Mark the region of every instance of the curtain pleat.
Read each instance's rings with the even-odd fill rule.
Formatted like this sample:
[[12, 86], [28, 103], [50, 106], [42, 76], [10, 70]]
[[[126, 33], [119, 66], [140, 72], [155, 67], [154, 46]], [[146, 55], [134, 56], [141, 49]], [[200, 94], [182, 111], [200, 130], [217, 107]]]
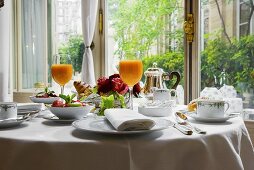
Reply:
[[82, 28], [84, 41], [85, 47], [85, 51], [83, 56], [82, 69], [82, 73], [81, 75], [82, 81], [91, 85], [95, 85], [95, 80], [94, 65], [92, 52], [90, 47], [93, 39], [95, 28], [96, 16], [97, 14], [98, 0], [82, 0], [81, 2], [82, 22]]
[[[5, 4], [5, 6], [0, 9], [0, 102], [4, 102], [11, 101], [11, 96], [9, 92], [10, 91], [9, 88], [10, 85], [9, 80], [9, 75], [10, 49], [10, 37], [11, 31], [10, 33], [11, 17], [11, 1], [7, 1]], [[4, 1], [0, 2], [3, 3], [3, 2]]]
[[34, 83], [39, 82], [44, 82], [45, 62], [45, 44], [46, 38], [44, 33], [46, 32], [45, 27], [45, 2], [40, 0], [22, 0], [22, 88], [25, 89], [29, 88], [33, 88]]

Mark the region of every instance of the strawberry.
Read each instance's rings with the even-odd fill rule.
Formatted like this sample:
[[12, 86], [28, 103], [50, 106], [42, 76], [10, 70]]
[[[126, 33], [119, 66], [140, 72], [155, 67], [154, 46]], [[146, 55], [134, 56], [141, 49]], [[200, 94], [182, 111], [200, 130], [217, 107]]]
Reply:
[[56, 100], [52, 103], [52, 107], [64, 107], [64, 103], [60, 100]]

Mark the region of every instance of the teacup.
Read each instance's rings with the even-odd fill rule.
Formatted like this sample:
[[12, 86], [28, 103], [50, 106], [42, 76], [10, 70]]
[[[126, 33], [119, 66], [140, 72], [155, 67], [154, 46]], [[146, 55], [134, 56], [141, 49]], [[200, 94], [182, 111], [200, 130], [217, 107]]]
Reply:
[[0, 120], [14, 118], [12, 119], [16, 119], [17, 117], [17, 103], [13, 102], [0, 102]]
[[158, 100], [162, 101], [171, 100], [175, 100], [177, 95], [177, 91], [173, 89], [156, 89], [153, 93], [153, 100]]
[[[229, 103], [222, 100], [198, 100], [197, 103], [197, 114], [199, 117], [210, 118], [223, 118], [225, 114], [225, 113], [229, 108]], [[226, 104], [226, 109], [225, 107]]]

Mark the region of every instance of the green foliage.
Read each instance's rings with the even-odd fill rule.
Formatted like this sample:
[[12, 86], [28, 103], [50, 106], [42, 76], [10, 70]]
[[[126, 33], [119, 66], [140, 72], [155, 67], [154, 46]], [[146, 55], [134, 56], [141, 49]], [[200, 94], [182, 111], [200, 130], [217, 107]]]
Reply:
[[147, 55], [151, 47], [161, 35], [168, 37], [174, 36], [177, 34], [170, 34], [166, 28], [170, 22], [170, 16], [174, 11], [178, 10], [179, 14], [183, 10], [180, 6], [180, 0], [140, 0], [132, 1], [130, 6], [130, 1], [126, 0], [109, 0], [110, 5], [118, 9], [109, 9], [114, 13], [110, 17], [115, 32], [114, 35], [115, 40], [118, 45], [118, 49], [114, 52], [120, 57], [133, 58], [142, 57]]
[[[232, 39], [232, 44], [230, 44], [225, 40], [218, 36], [211, 40], [211, 39], [207, 41], [207, 45], [205, 49], [201, 55], [201, 80], [202, 78], [201, 86], [202, 88], [212, 86], [220, 86], [224, 83], [228, 84], [238, 88], [238, 91], [243, 90], [247, 88], [254, 88], [254, 36], [252, 35], [242, 37], [238, 40], [236, 39]], [[215, 81], [217, 77], [217, 82]], [[223, 78], [225, 79], [223, 83]]]
[[83, 39], [82, 35], [71, 35], [69, 38], [68, 42], [64, 44], [63, 43], [59, 49], [59, 53], [61, 56], [61, 63], [67, 63], [70, 61], [72, 64], [75, 72], [81, 72], [82, 63], [84, 51], [84, 46]]

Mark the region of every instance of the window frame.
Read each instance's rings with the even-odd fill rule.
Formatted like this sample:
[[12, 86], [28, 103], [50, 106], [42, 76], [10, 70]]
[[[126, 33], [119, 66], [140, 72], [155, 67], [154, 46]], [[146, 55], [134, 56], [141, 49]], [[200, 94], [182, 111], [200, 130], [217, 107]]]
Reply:
[[[13, 45], [14, 49], [14, 53], [13, 60], [10, 67], [14, 74], [12, 74], [10, 78], [12, 79], [14, 83], [14, 87], [13, 91], [15, 96], [15, 93], [32, 93], [34, 92], [34, 88], [30, 89], [24, 89], [22, 86], [22, 59], [22, 35], [21, 16], [22, 18], [21, 12], [22, 2], [19, 0], [14, 0], [13, 7], [14, 13], [13, 17], [14, 23], [13, 22], [14, 27], [13, 29], [14, 41]], [[45, 24], [44, 28], [45, 32], [44, 31], [45, 37], [45, 48], [44, 50], [45, 54], [44, 58], [45, 62], [44, 66], [45, 71], [43, 75], [44, 79], [44, 83], [48, 83], [47, 75], [48, 73], [48, 65], [47, 67], [48, 59], [48, 43], [47, 16], [47, 1], [43, 1], [45, 4], [45, 11], [46, 9], [45, 16]]]

